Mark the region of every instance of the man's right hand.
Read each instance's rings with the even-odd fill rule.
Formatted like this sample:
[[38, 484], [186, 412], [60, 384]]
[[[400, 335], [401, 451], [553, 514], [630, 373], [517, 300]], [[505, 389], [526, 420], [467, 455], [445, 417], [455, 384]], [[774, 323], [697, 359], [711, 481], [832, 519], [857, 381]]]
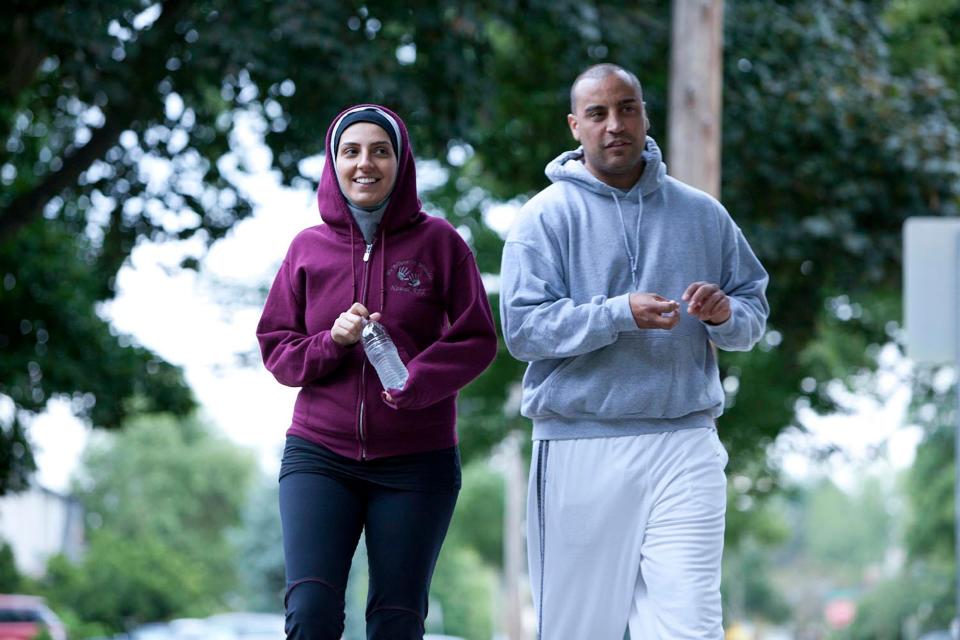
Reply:
[[631, 293], [629, 299], [630, 306], [633, 317], [638, 328], [671, 329], [677, 325], [680, 319], [679, 308], [679, 303], [665, 298], [657, 294], [649, 293]]

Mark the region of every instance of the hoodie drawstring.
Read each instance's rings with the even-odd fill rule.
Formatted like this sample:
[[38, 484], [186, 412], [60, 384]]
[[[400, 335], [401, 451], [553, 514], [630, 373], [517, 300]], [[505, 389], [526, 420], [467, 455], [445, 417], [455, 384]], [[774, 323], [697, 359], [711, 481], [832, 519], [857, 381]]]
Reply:
[[636, 289], [638, 275], [637, 268], [638, 268], [640, 253], [640, 233], [643, 210], [642, 199], [642, 191], [638, 189], [638, 217], [636, 227], [636, 255], [631, 251], [624, 217], [618, 196], [613, 190], [609, 193], [615, 202], [621, 224], [625, 249], [631, 269], [631, 276], [632, 286]]
[[351, 257], [350, 262], [351, 264], [352, 278], [351, 300], [350, 305], [357, 301], [357, 279], [355, 259], [355, 239], [353, 225], [350, 228], [350, 237]]
[[386, 249], [386, 236], [385, 229], [381, 229], [381, 250], [380, 254], [381, 260], [381, 284], [380, 307], [380, 313], [383, 314], [385, 307], [385, 301], [386, 279], [387, 277], [385, 261]]

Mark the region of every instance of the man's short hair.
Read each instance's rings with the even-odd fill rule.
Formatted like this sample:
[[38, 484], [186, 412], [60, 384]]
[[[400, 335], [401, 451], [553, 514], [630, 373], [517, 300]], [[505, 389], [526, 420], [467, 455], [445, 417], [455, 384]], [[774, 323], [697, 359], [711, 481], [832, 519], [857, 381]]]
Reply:
[[642, 101], [643, 90], [640, 82], [636, 75], [620, 66], [612, 63], [599, 63], [589, 67], [579, 74], [572, 84], [570, 91], [570, 105], [571, 113], [576, 113], [576, 102], [575, 91], [578, 84], [584, 79], [600, 80], [610, 75], [617, 73], [621, 73], [625, 75], [630, 83], [635, 86]]

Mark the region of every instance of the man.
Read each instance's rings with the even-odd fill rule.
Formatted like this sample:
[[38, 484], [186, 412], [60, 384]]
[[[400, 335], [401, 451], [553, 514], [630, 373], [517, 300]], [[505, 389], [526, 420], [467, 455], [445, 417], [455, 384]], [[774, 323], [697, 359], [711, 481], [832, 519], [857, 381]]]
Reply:
[[769, 309], [764, 295], [768, 276], [727, 212], [715, 199], [666, 175], [659, 148], [649, 136], [640, 83], [632, 73], [609, 63], [586, 69], [573, 83], [568, 127], [582, 147], [562, 154], [545, 168], [552, 184], [526, 203], [504, 246], [501, 287], [503, 334], [511, 354], [529, 363], [523, 382], [522, 414], [533, 420], [534, 453], [528, 499], [528, 558], [541, 640], [621, 640], [628, 625], [633, 640], [721, 639], [720, 573], [726, 500], [726, 452], [716, 436], [715, 420], [723, 411], [724, 395], [711, 342], [723, 350], [749, 350], [763, 334]]

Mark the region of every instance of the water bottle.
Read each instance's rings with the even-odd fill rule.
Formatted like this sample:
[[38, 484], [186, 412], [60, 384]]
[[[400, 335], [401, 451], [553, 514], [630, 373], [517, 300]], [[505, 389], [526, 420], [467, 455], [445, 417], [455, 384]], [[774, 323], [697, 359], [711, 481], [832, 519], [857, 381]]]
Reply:
[[361, 333], [361, 343], [369, 361], [374, 367], [385, 390], [403, 389], [408, 377], [408, 370], [400, 358], [396, 347], [383, 325], [375, 321], [364, 320], [364, 326]]

